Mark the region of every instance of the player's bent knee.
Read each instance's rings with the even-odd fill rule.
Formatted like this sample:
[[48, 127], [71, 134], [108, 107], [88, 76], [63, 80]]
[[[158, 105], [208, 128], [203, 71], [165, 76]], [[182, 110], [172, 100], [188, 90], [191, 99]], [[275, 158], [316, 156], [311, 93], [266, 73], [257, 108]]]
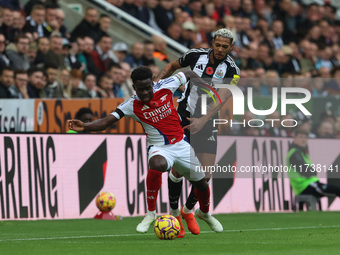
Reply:
[[201, 179], [200, 181], [192, 182], [192, 183], [196, 189], [200, 191], [204, 191], [208, 189], [209, 187], [205, 179], [206, 178]]
[[177, 172], [173, 167], [171, 170], [171, 171], [173, 175], [177, 178], [181, 178], [183, 176]]
[[167, 170], [168, 166], [167, 160], [162, 156], [160, 155], [156, 155], [152, 157], [151, 157], [149, 161], [149, 165], [150, 169], [156, 170], [164, 172]]

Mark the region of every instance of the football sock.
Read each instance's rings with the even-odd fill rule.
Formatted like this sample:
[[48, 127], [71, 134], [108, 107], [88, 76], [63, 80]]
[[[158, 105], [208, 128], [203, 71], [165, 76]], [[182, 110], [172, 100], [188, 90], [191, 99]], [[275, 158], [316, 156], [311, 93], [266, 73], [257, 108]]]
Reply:
[[182, 211], [186, 214], [192, 213], [192, 210], [187, 208], [187, 207], [185, 204], [182, 209]]
[[[196, 194], [195, 196], [194, 188], [192, 185], [191, 191], [187, 199], [186, 206], [189, 210], [192, 210], [196, 204], [198, 200]], [[208, 184], [209, 185], [211, 181], [211, 179], [209, 179]]]
[[192, 185], [190, 193], [187, 199], [187, 201], [185, 205], [189, 210], [192, 210], [196, 204], [198, 200], [195, 194], [194, 190], [195, 190], [193, 186]]
[[169, 196], [170, 208], [175, 210], [178, 209], [178, 201], [182, 190], [182, 186], [183, 180], [182, 182], [183, 177], [177, 178], [173, 175], [171, 171], [170, 172], [168, 178], [168, 188]]
[[208, 185], [208, 189], [204, 191], [200, 191], [196, 189], [194, 189], [195, 195], [197, 196], [200, 206], [200, 208], [203, 213], [207, 213], [209, 212], [210, 198], [210, 189]]
[[158, 194], [160, 188], [162, 183], [162, 172], [157, 170], [149, 169], [148, 172], [146, 181], [147, 193], [147, 199], [148, 211], [155, 211], [156, 209], [156, 201]]

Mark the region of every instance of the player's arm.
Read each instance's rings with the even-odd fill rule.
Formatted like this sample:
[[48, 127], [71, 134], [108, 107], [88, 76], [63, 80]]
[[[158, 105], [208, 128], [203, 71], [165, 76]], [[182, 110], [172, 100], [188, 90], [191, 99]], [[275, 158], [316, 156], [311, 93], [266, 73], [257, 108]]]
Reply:
[[120, 119], [117, 119], [114, 115], [110, 114], [109, 115], [101, 119], [98, 119], [92, 122], [88, 123], [83, 123], [82, 121], [75, 119], [69, 120], [67, 121], [69, 129], [72, 130], [79, 132], [86, 131], [101, 131], [106, 129], [114, 123], [118, 121]]
[[182, 66], [180, 65], [178, 60], [174, 61], [173, 61], [164, 66], [163, 68], [155, 79], [154, 81], [157, 82], [162, 79], [166, 78], [170, 76], [178, 69], [182, 68]]

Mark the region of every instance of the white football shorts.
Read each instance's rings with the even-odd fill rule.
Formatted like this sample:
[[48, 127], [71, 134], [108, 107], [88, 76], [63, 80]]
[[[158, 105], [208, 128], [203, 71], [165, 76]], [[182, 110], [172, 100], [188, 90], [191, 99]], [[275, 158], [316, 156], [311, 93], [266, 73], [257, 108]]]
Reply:
[[155, 145], [149, 147], [148, 156], [148, 162], [150, 158], [156, 155], [161, 155], [167, 160], [168, 166], [167, 170], [170, 170], [173, 166], [177, 172], [184, 176], [187, 180], [192, 181], [198, 181], [205, 178], [205, 173], [201, 169], [201, 165], [198, 159], [195, 155], [194, 150], [186, 140], [187, 139], [182, 139], [181, 141], [174, 144], [170, 144], [157, 146]]

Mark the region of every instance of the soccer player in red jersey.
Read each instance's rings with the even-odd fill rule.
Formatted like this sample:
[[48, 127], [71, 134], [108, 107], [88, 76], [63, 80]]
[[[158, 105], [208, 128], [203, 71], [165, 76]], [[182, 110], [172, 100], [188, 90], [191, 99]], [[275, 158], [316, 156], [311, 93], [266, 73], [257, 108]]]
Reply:
[[145, 233], [156, 218], [156, 201], [162, 180], [161, 177], [162, 173], [174, 167], [179, 173], [190, 181], [195, 188], [195, 193], [198, 199], [200, 206], [198, 213], [208, 224], [215, 232], [222, 232], [223, 228], [219, 221], [212, 216], [209, 212], [210, 196], [210, 190], [205, 178], [204, 172], [200, 171], [200, 164], [185, 136], [184, 131], [181, 125], [181, 121], [173, 103], [173, 94], [179, 86], [183, 85], [190, 79], [199, 77], [192, 71], [188, 71], [182, 72], [153, 84], [152, 79], [152, 71], [147, 67], [139, 67], [132, 72], [131, 76], [136, 94], [117, 107], [117, 109], [109, 115], [101, 119], [88, 123], [84, 123], [79, 120], [68, 120], [68, 125], [71, 130], [78, 131], [100, 131], [105, 129], [125, 116], [129, 116], [141, 123], [147, 136], [148, 156], [148, 160], [149, 168], [146, 181], [147, 191], [147, 199], [148, 211], [141, 223], [139, 223], [136, 230], [141, 233]]

